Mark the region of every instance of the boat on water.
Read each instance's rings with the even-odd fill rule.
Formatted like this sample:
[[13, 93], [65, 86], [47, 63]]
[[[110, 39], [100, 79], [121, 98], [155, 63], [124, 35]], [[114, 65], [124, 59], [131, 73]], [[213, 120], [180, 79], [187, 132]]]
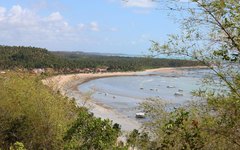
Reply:
[[175, 86], [167, 86], [167, 88], [175, 88]]
[[137, 113], [136, 113], [135, 117], [138, 118], [145, 118], [145, 113], [143, 112], [139, 112]]
[[178, 89], [178, 92], [183, 92], [183, 90], [182, 89]]
[[183, 93], [179, 92], [174, 93], [175, 96], [183, 96]]

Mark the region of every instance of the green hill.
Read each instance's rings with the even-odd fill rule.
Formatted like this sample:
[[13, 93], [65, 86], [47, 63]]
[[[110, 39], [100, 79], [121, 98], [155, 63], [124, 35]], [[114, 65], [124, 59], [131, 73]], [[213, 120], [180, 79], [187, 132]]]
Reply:
[[161, 59], [157, 58], [153, 59], [154, 58], [133, 57], [111, 56], [106, 56], [94, 54], [90, 54], [77, 52], [51, 52], [45, 49], [41, 48], [32, 47], [14, 46], [0, 46], [0, 69], [27, 68], [25, 69], [42, 68], [52, 68], [61, 72], [76, 72], [77, 69], [89, 68], [106, 67], [108, 68], [108, 71], [133, 71], [142, 70], [148, 68], [172, 67], [191, 66], [199, 65], [199, 63], [195, 61], [188, 60], [170, 59]]
[[6, 46], [0, 46], [0, 69], [11, 69], [15, 67], [24, 68], [39, 68], [52, 67], [54, 68], [59, 67], [58, 62], [63, 61], [63, 59], [59, 59], [59, 57], [55, 56], [51, 53], [45, 49], [32, 47], [12, 46], [14, 47]]

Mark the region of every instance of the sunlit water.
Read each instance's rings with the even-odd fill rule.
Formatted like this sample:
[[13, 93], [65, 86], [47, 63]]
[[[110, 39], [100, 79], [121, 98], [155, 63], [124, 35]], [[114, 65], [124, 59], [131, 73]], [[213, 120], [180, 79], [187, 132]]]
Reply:
[[[159, 98], [168, 101], [177, 105], [193, 99], [191, 93], [194, 90], [198, 89], [201, 84], [201, 80], [205, 74], [209, 74], [209, 70], [203, 69], [198, 70], [185, 70], [178, 74], [174, 73], [160, 73], [152, 72], [146, 74], [144, 73], [140, 73], [139, 76], [130, 76], [114, 77], [102, 78], [90, 81], [78, 86], [78, 89], [82, 92], [92, 92], [92, 98], [97, 102], [106, 106], [110, 107], [127, 116], [131, 118], [135, 118], [135, 113], [139, 111], [138, 108], [139, 104], [148, 98]], [[175, 93], [182, 93], [184, 96], [176, 96]]]

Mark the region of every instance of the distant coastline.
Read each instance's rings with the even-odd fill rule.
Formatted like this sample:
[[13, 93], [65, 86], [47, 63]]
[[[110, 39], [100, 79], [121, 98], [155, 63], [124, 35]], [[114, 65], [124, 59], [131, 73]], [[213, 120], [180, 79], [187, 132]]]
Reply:
[[74, 98], [75, 99], [78, 106], [84, 106], [90, 109], [90, 110], [96, 117], [100, 117], [104, 119], [108, 119], [113, 120], [114, 123], [117, 123], [121, 125], [123, 131], [130, 131], [134, 129], [140, 129], [142, 125], [138, 122], [123, 115], [112, 109], [107, 106], [102, 105], [104, 104], [99, 104], [93, 100], [89, 100], [85, 101], [84, 97], [88, 96], [84, 94], [80, 92], [77, 87], [82, 84], [91, 80], [102, 78], [120, 76], [137, 76], [142, 75], [146, 76], [150, 74], [149, 73], [153, 72], [168, 73], [178, 73], [184, 70], [185, 69], [199, 69], [208, 68], [205, 66], [195, 66], [193, 67], [184, 67], [166, 68], [148, 69], [144, 71], [134, 72], [115, 72], [99, 73], [77, 74], [61, 75], [50, 77], [46, 79], [42, 80], [44, 84], [50, 87], [55, 91], [59, 91], [61, 94], [70, 98]]

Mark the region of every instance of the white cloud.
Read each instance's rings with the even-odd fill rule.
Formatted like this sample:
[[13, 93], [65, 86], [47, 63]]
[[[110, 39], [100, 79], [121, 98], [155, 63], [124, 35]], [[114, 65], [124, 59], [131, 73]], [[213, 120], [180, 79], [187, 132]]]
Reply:
[[88, 30], [93, 31], [95, 32], [100, 31], [99, 26], [97, 22], [94, 21], [89, 23], [83, 24], [85, 23], [80, 23], [77, 25], [77, 29], [81, 31], [85, 31], [83, 30], [88, 31], [90, 31]]
[[55, 22], [53, 21], [59, 21], [63, 20], [63, 18], [59, 12], [55, 12], [51, 13], [48, 17], [48, 20], [51, 21]]
[[155, 3], [151, 0], [128, 0], [128, 1], [121, 3], [126, 7], [131, 7], [146, 8], [151, 8], [155, 7]]
[[79, 28], [77, 29], [82, 30], [86, 27], [85, 24], [81, 23], [76, 26]]
[[59, 50], [59, 46], [63, 49], [70, 47], [76, 43], [83, 43], [90, 42], [92, 38], [85, 34], [84, 35], [85, 31], [100, 31], [99, 26], [97, 22], [84, 23], [80, 23], [77, 25], [70, 25], [63, 17], [60, 12], [53, 12], [48, 15], [44, 16], [39, 16], [36, 12], [29, 9], [24, 8], [19, 5], [16, 5], [9, 9], [0, 6], [0, 45], [29, 45], [42, 47], [46, 47], [51, 49], [55, 49]]
[[0, 21], [3, 21], [5, 18], [6, 9], [2, 7], [0, 7]]
[[97, 22], [91, 22], [90, 25], [90, 29], [93, 31], [99, 31], [99, 27]]
[[1, 21], [3, 21], [3, 23], [15, 26], [31, 26], [35, 25], [37, 21], [37, 17], [34, 13], [27, 9], [23, 9], [21, 6], [17, 5], [13, 6], [9, 11], [5, 11], [5, 16], [4, 14], [5, 19]]

